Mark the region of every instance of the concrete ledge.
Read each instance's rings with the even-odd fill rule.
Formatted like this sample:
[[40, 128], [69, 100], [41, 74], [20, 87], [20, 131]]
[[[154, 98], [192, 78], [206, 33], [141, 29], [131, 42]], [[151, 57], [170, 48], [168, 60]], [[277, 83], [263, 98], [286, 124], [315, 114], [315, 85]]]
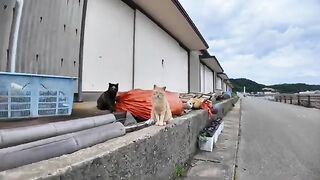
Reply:
[[[9, 170], [0, 172], [0, 179], [8, 179], [12, 180], [17, 179], [48, 179], [138, 179], [169, 179], [171, 178], [177, 164], [181, 164], [190, 160], [197, 150], [197, 139], [199, 132], [208, 122], [208, 113], [203, 110], [198, 110], [184, 116], [174, 119], [172, 124], [165, 127], [152, 126], [105, 142], [70, 154]], [[234, 102], [234, 98], [221, 103], [221, 107], [230, 105]]]

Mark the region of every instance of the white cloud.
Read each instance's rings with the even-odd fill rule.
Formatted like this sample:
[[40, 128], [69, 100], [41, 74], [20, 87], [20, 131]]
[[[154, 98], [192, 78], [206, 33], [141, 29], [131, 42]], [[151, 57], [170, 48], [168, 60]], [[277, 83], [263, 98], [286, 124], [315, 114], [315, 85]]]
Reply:
[[268, 84], [290, 82], [302, 82], [316, 84], [320, 84], [320, 62], [319, 58], [320, 46], [320, 0], [308, 0], [304, 1], [296, 0], [192, 0], [180, 0], [187, 11], [198, 26], [203, 35], [205, 36], [210, 47], [209, 51], [213, 54], [217, 56], [229, 77], [237, 78], [240, 77], [250, 78], [259, 82]]

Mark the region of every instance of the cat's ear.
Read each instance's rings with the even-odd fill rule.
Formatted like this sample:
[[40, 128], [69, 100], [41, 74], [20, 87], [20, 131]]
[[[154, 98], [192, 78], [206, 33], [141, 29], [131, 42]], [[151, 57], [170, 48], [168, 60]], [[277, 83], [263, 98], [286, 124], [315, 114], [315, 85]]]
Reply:
[[110, 86], [113, 84], [109, 83], [109, 87]]
[[154, 84], [153, 89], [156, 89], [157, 86]]
[[117, 83], [116, 85], [118, 88], [119, 84], [119, 83]]
[[166, 90], [166, 86], [165, 85], [162, 89], [165, 91]]

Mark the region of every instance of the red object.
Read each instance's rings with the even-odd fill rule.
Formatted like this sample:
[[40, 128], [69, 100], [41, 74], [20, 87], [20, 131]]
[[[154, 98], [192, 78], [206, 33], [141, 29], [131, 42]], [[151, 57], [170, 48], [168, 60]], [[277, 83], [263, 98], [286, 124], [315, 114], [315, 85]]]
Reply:
[[207, 110], [208, 112], [209, 119], [211, 119], [212, 115], [213, 117], [212, 107], [208, 101], [209, 100], [204, 100], [206, 101], [202, 102], [200, 107], [203, 109]]
[[[117, 97], [116, 106], [116, 111], [119, 112], [129, 112], [136, 118], [140, 120], [145, 120], [150, 119], [151, 115], [151, 108], [152, 110], [151, 100], [152, 90], [147, 90], [136, 89], [126, 92], [122, 92], [118, 93]], [[170, 92], [166, 91], [166, 96], [168, 100], [172, 114], [173, 115], [179, 115], [182, 113], [183, 109], [183, 104], [179, 97], [179, 93]]]

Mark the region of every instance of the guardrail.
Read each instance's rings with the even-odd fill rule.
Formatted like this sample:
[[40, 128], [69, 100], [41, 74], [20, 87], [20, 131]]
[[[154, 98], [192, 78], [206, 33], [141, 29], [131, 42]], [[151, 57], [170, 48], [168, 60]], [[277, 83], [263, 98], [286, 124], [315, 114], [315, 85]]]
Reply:
[[275, 100], [275, 101], [280, 102], [291, 104], [299, 105], [307, 107], [311, 107], [318, 108], [320, 109], [320, 94], [280, 94], [274, 96]]

